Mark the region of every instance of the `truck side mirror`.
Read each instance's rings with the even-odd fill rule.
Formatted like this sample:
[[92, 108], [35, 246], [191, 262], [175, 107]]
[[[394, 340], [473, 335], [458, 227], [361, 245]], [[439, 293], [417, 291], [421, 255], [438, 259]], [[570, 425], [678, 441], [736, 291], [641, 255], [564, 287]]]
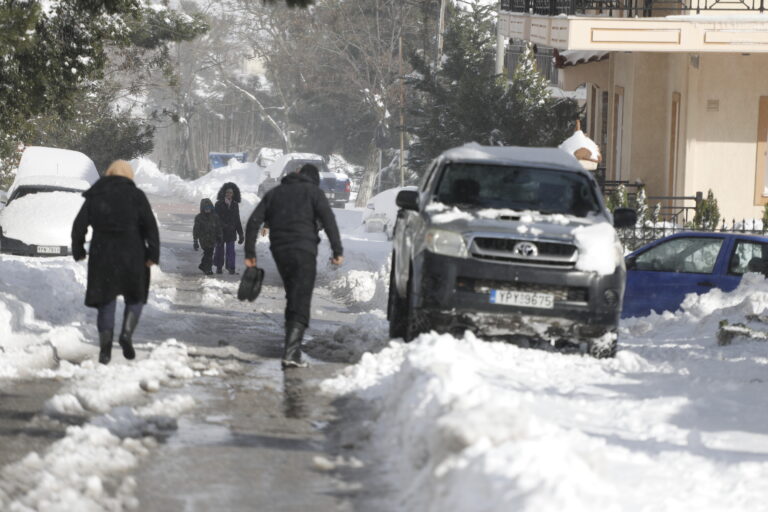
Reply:
[[396, 204], [399, 208], [407, 210], [418, 211], [419, 207], [419, 198], [418, 191], [414, 190], [401, 190], [398, 194], [396, 198]]
[[635, 210], [630, 208], [616, 208], [613, 213], [614, 221], [614, 228], [629, 228], [635, 226], [637, 219], [637, 214]]

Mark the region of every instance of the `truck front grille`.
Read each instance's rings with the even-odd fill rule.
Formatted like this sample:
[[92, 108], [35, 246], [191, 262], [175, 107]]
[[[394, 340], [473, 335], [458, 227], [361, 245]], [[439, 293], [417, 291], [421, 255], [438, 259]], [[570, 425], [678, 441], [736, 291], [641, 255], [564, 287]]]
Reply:
[[498, 237], [485, 237], [474, 237], [471, 246], [471, 255], [476, 258], [535, 265], [554, 266], [572, 268], [575, 264], [578, 254], [577, 248], [573, 244], [548, 241]]

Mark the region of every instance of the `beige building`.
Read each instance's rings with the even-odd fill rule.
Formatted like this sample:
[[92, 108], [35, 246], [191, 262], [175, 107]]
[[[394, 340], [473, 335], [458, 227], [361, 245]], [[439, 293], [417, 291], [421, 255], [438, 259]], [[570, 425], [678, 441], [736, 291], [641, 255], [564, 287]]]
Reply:
[[606, 0], [577, 0], [540, 3], [532, 0], [502, 0], [499, 18], [499, 40], [514, 38], [556, 48], [560, 53], [559, 86], [567, 91], [586, 83], [588, 95], [585, 132], [602, 146], [608, 179], [643, 180], [649, 196], [691, 196], [712, 189], [725, 219], [761, 218], [763, 207], [768, 201], [768, 163], [765, 156], [768, 137], [768, 14], [763, 14], [761, 0], [743, 2], [646, 0], [642, 2]]

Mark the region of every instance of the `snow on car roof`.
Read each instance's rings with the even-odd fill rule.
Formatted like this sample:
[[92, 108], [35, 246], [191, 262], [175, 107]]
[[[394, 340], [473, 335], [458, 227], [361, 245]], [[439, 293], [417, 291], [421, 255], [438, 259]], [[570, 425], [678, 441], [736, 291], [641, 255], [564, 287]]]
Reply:
[[24, 151], [16, 174], [17, 178], [32, 176], [49, 177], [65, 177], [84, 180], [91, 184], [98, 180], [99, 175], [93, 161], [85, 154], [75, 151], [56, 148], [33, 146], [28, 146]]
[[462, 146], [444, 151], [443, 156], [446, 160], [500, 163], [519, 165], [527, 165], [535, 167], [544, 167], [583, 172], [583, 169], [574, 157], [557, 148], [541, 147], [497, 146], [485, 146], [475, 143], [470, 143]]

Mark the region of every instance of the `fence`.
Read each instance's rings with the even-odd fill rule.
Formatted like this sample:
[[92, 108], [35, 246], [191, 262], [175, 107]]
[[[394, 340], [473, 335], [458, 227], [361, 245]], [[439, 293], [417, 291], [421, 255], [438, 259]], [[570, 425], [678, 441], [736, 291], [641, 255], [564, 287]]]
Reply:
[[[697, 192], [692, 196], [646, 196], [646, 204], [649, 210], [653, 211], [658, 203], [658, 215], [651, 220], [639, 220], [637, 227], [618, 230], [619, 237], [625, 248], [631, 251], [660, 238], [684, 231], [729, 232], [765, 236], [768, 232], [768, 226], [759, 221], [742, 219], [740, 223], [734, 218], [729, 222], [722, 218], [716, 227], [694, 227], [693, 223], [696, 212], [703, 199], [703, 192]], [[645, 186], [641, 181], [632, 182], [621, 180], [607, 180], [605, 176], [605, 170], [602, 166], [595, 173], [595, 177], [605, 198], [609, 198], [613, 194], [622, 186], [625, 188], [628, 205], [633, 208], [637, 208], [637, 198], [640, 192]]]
[[767, 236], [768, 232], [767, 226], [760, 222], [742, 219], [740, 223], [733, 218], [729, 224], [724, 218], [719, 225], [713, 229], [701, 228], [695, 228], [688, 226], [661, 222], [617, 230], [620, 239], [626, 250], [633, 251], [646, 244], [667, 236], [677, 233], [689, 231], [708, 232], [741, 233], [747, 235]]

